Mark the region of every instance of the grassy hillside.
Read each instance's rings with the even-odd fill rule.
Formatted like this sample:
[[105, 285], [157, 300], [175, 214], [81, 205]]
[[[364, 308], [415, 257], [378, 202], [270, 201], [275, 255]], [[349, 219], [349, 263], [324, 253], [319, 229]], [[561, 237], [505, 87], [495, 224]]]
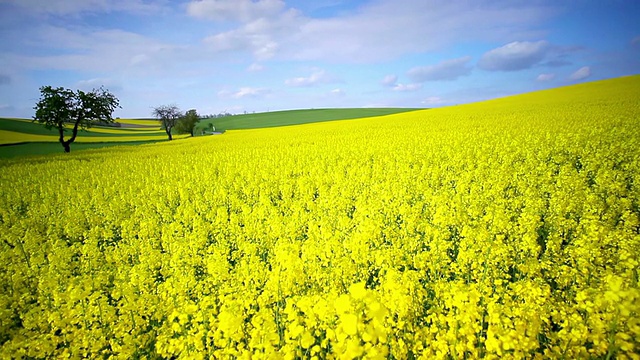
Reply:
[[[28, 142], [30, 143], [25, 143], [0, 146], [0, 158], [11, 158], [38, 155], [43, 155], [58, 154], [63, 151], [62, 146], [57, 142]], [[113, 142], [98, 142], [88, 143], [80, 142], [72, 144], [72, 152], [80, 152], [91, 149], [98, 149], [108, 147], [113, 147], [136, 146], [140, 145], [166, 141], [166, 137], [160, 140], [123, 141]]]
[[[98, 126], [85, 130], [80, 130], [79, 135], [95, 137], [106, 136], [106, 137], [117, 136], [133, 136], [156, 135], [164, 133], [156, 121], [155, 126], [142, 126], [134, 128], [124, 127], [102, 127]], [[0, 130], [5, 131], [34, 135], [58, 136], [57, 129], [48, 129], [43, 125], [33, 121], [26, 119], [4, 118], [0, 118]], [[71, 127], [69, 127], [68, 132], [71, 133]]]
[[[27, 119], [5, 118], [0, 118], [0, 158], [39, 154], [57, 153], [63, 150], [58, 141], [58, 132], [54, 129], [48, 129], [42, 125]], [[139, 144], [162, 141], [167, 139], [165, 131], [161, 129], [157, 121], [118, 119], [128, 127], [106, 127], [96, 126], [86, 130], [80, 130], [75, 142], [71, 145], [72, 151], [126, 144]], [[174, 135], [176, 139], [183, 138], [188, 135]], [[70, 128], [66, 132], [66, 137], [70, 136], [71, 132]]]
[[197, 128], [198, 130], [206, 129], [209, 123], [213, 124], [217, 131], [285, 126], [328, 121], [371, 117], [380, 116], [417, 110], [409, 108], [336, 108], [334, 109], [313, 109], [297, 110], [277, 111], [253, 114], [235, 115], [221, 118], [207, 119], [201, 121]]

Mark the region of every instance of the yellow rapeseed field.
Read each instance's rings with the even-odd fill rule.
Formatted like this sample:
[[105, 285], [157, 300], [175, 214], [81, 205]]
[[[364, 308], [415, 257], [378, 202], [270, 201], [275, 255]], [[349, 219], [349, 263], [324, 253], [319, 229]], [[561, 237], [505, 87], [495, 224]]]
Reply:
[[139, 127], [127, 128], [129, 129], [134, 130], [142, 129], [146, 129], [154, 127], [157, 129], [161, 128], [160, 122], [155, 120], [130, 119], [116, 119], [115, 122], [127, 125], [132, 125], [141, 126]]
[[[113, 134], [124, 135], [139, 136], [160, 135], [164, 135], [165, 139], [167, 136], [165, 130], [155, 130], [147, 128], [122, 128], [116, 127], [112, 128], [106, 127], [92, 127], [87, 131], [89, 134], [94, 133]], [[81, 131], [79, 137], [87, 134], [82, 132]]]
[[0, 145], [17, 143], [24, 142], [49, 142], [58, 141], [58, 137], [51, 135], [45, 135], [31, 134], [25, 133], [6, 130], [0, 130]]
[[333, 358], [347, 359], [530, 358], [640, 358], [640, 146], [640, 76], [633, 76], [472, 104], [365, 119], [242, 131], [157, 144], [0, 161], [0, 358], [250, 358], [257, 359]]

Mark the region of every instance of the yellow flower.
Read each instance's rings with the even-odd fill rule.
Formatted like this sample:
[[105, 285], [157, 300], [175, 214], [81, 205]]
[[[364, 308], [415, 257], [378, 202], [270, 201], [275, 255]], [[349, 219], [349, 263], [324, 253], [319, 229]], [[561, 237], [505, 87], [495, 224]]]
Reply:
[[334, 304], [337, 312], [340, 313], [346, 313], [350, 311], [351, 309], [351, 302], [348, 295], [340, 295], [336, 300]]
[[305, 331], [302, 336], [300, 340], [300, 342], [301, 346], [305, 349], [309, 349], [314, 343], [315, 342], [315, 338], [313, 337], [309, 331]]
[[640, 290], [637, 280], [640, 243], [638, 228], [640, 133], [638, 129], [640, 75], [485, 102], [377, 117], [278, 128], [230, 131], [218, 137], [198, 137], [167, 143], [107, 148], [75, 153], [0, 160], [0, 289], [0, 331], [3, 335], [0, 358], [237, 358], [241, 359], [354, 358], [522, 358], [637, 358], [640, 334]]
[[349, 288], [349, 292], [350, 294], [353, 298], [358, 300], [363, 298], [366, 296], [367, 292], [365, 288], [365, 284], [364, 282], [360, 282], [358, 283], [352, 284]]
[[352, 314], [345, 314], [341, 316], [341, 321], [342, 327], [344, 331], [347, 335], [353, 336], [356, 335], [358, 328], [358, 319], [356, 315]]

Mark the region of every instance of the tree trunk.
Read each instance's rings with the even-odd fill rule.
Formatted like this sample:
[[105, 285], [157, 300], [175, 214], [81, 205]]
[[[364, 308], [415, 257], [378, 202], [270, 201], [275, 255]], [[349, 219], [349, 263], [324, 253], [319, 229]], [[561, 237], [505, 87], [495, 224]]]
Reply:
[[64, 125], [62, 124], [58, 126], [59, 134], [59, 141], [64, 149], [65, 154], [70, 152], [70, 141], [65, 141], [64, 138]]
[[65, 153], [70, 153], [70, 144], [74, 142], [77, 136], [79, 124], [81, 120], [81, 118], [79, 118], [74, 125], [73, 129], [72, 130], [72, 135], [70, 139], [65, 141], [64, 138], [64, 127], [65, 126], [61, 125], [58, 127], [60, 135], [59, 140], [62, 145], [64, 149]]
[[166, 128], [166, 132], [168, 136], [168, 140], [171, 141], [172, 139], [171, 128]]
[[83, 118], [79, 117], [78, 118], [75, 123], [72, 131], [72, 135], [71, 138], [67, 141], [69, 145], [70, 144], [75, 141], [78, 132], [78, 128], [80, 123], [82, 119]]

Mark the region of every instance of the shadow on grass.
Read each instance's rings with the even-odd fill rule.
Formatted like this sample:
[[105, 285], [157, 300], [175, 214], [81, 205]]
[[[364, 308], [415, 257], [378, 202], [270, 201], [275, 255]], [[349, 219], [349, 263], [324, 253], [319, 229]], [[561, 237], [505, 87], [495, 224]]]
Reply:
[[[60, 154], [65, 152], [60, 143], [56, 142], [29, 142], [27, 143], [5, 145], [0, 145], [0, 158], [13, 158], [32, 155]], [[148, 144], [166, 141], [167, 140], [153, 140], [151, 141], [112, 142], [96, 143], [73, 143], [71, 147], [71, 152], [72, 154], [83, 150], [117, 146], [134, 145]]]

